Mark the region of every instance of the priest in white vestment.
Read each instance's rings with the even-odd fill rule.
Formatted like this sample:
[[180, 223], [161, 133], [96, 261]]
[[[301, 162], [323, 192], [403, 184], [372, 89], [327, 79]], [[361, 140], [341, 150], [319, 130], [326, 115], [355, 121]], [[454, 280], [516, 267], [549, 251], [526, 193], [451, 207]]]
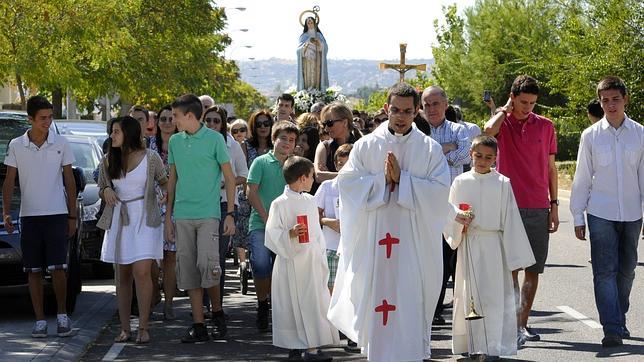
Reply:
[[[313, 196], [302, 192], [297, 192], [286, 185], [284, 193], [272, 202], [266, 227], [265, 246], [277, 255], [272, 274], [272, 326], [273, 344], [278, 347], [301, 350], [339, 343], [339, 333], [328, 320], [326, 316], [330, 298], [327, 286], [329, 272], [326, 257], [326, 246], [319, 222], [319, 213]], [[298, 237], [289, 237], [289, 229], [297, 224], [297, 215], [306, 215], [308, 220], [308, 228], [309, 242], [299, 244]], [[311, 184], [313, 171], [311, 170]]]
[[[453, 336], [452, 349], [454, 354], [468, 353], [472, 355], [503, 356], [516, 355], [517, 347], [516, 296], [512, 280], [512, 271], [533, 265], [535, 261], [516, 203], [509, 179], [490, 168], [496, 158], [496, 140], [488, 135], [474, 138], [472, 149], [473, 170], [456, 177], [451, 187], [449, 201], [453, 206], [444, 232], [446, 240], [452, 249], [458, 249], [455, 281], [452, 332]], [[454, 221], [460, 204], [468, 204], [474, 216], [465, 234], [463, 224]], [[464, 318], [471, 312], [470, 295], [477, 313], [483, 315], [482, 319], [468, 321]]]
[[389, 121], [382, 124], [372, 133], [362, 138], [355, 143], [348, 162], [339, 173], [341, 236], [338, 252], [340, 256], [335, 285], [328, 315], [332, 323], [349, 338], [365, 349], [370, 361], [418, 361], [430, 357], [430, 338], [432, 318], [441, 287], [443, 269], [441, 236], [449, 208], [447, 201], [450, 182], [450, 172], [440, 145], [419, 131], [412, 122], [419, 109], [418, 94], [414, 88], [404, 83], [399, 83], [390, 89], [385, 109], [389, 116]]

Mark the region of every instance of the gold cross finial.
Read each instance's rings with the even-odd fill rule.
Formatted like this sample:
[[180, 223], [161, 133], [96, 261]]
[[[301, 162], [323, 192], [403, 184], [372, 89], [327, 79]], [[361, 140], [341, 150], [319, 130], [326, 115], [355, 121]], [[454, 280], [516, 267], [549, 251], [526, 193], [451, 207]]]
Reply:
[[413, 69], [419, 71], [426, 71], [426, 64], [419, 64], [415, 65], [411, 64], [405, 64], [406, 59], [405, 59], [407, 43], [400, 43], [400, 62], [401, 63], [397, 64], [379, 63], [379, 70], [392, 69], [400, 73], [400, 82], [404, 82], [404, 74], [408, 71]]

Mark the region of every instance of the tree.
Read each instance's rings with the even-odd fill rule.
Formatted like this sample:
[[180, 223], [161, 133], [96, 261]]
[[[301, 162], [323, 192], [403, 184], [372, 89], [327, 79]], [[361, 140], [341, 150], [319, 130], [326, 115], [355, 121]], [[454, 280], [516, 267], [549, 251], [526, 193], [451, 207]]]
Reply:
[[545, 0], [480, 0], [459, 15], [455, 5], [444, 8], [444, 21], [435, 23], [437, 42], [433, 48], [435, 64], [431, 72], [435, 82], [445, 88], [449, 96], [462, 98], [464, 110], [479, 119], [487, 119], [488, 111], [481, 99], [484, 88], [490, 90], [499, 105], [507, 100], [511, 83], [518, 74], [529, 74], [538, 79], [542, 88], [537, 111], [553, 118], [559, 132], [577, 132], [588, 125], [584, 108], [588, 101], [596, 96], [594, 90], [597, 82], [605, 75], [617, 75], [625, 79], [632, 93], [628, 113], [635, 119], [641, 120], [643, 93], [642, 75], [644, 12], [642, 3], [635, 0], [561, 0], [556, 2]]
[[16, 0], [9, 2], [0, 2], [0, 82], [15, 81], [21, 90], [21, 101], [24, 105], [24, 86], [50, 92], [59, 103], [66, 89], [72, 89], [83, 104], [103, 96], [118, 94], [125, 104], [144, 104], [154, 109], [170, 101], [181, 93], [207, 91], [217, 100], [237, 102], [244, 108], [263, 102], [261, 95], [239, 80], [239, 70], [233, 62], [224, 59], [223, 52], [231, 40], [223, 31], [226, 19], [224, 11], [209, 0], [182, 1], [172, 0]]

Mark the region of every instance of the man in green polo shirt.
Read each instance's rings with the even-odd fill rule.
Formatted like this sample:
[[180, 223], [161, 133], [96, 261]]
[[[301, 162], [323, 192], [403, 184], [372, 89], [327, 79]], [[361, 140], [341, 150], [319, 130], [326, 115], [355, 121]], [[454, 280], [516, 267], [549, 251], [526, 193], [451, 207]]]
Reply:
[[[165, 236], [167, 241], [174, 242], [176, 233], [177, 255], [177, 284], [180, 289], [187, 290], [191, 303], [194, 324], [181, 339], [184, 344], [209, 340], [202, 306], [203, 288], [207, 290], [213, 305], [213, 338], [219, 339], [224, 337], [227, 330], [220, 300], [219, 283], [222, 271], [219, 262], [219, 252], [218, 231], [221, 218], [220, 201], [220, 183], [222, 173], [224, 177], [227, 197], [231, 201], [235, 196], [235, 179], [229, 161], [226, 144], [221, 134], [210, 130], [201, 123], [202, 105], [199, 99], [195, 95], [189, 94], [177, 98], [172, 104], [172, 113], [180, 132], [170, 137], [168, 162], [170, 166], [168, 189], [167, 209], [165, 219]], [[235, 231], [234, 218], [234, 204], [230, 203], [224, 219], [224, 235], [233, 235]], [[172, 215], [176, 225], [173, 225]]]
[[271, 277], [273, 261], [274, 256], [264, 244], [265, 227], [271, 202], [283, 193], [286, 183], [282, 171], [282, 167], [285, 161], [292, 153], [299, 133], [296, 125], [288, 121], [281, 121], [273, 125], [272, 132], [273, 150], [255, 159], [250, 168], [247, 181], [248, 187], [248, 199], [252, 207], [249, 223], [249, 239], [248, 246], [251, 253], [250, 258], [258, 301], [257, 328], [261, 330], [268, 330], [268, 303], [267, 299], [270, 293]]

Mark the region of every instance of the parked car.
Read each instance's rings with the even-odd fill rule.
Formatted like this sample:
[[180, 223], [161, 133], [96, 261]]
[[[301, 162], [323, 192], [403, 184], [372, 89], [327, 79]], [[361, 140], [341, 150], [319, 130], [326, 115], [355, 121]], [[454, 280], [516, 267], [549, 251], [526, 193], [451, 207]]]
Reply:
[[55, 122], [60, 133], [67, 136], [68, 135], [88, 136], [95, 139], [102, 148], [103, 143], [108, 137], [106, 125], [106, 122], [93, 120], [83, 120], [77, 119], [69, 120], [65, 119], [55, 120]]
[[[0, 224], [0, 295], [29, 295], [27, 275], [23, 270], [22, 255], [20, 240], [21, 227], [19, 218], [20, 196], [19, 184], [17, 181], [13, 195], [10, 210], [15, 229], [12, 234], [8, 234], [1, 219]], [[80, 236], [83, 232], [81, 218], [83, 207], [79, 195], [75, 195], [77, 199], [77, 233], [68, 239], [67, 274], [67, 298], [66, 303], [67, 311], [70, 315], [75, 309], [77, 296], [81, 291], [82, 284], [80, 272]], [[30, 126], [25, 112], [0, 111], [0, 183], [3, 183], [6, 175], [6, 168], [4, 160], [9, 142], [13, 139], [25, 133]], [[51, 274], [44, 272], [45, 291], [47, 295], [46, 306], [48, 311], [55, 311], [56, 304], [51, 283]], [[85, 178], [81, 169], [74, 167], [74, 175], [78, 193], [82, 192], [85, 185]], [[2, 208], [2, 193], [0, 189], [0, 208]], [[52, 127], [56, 128], [54, 123]]]
[[97, 221], [97, 213], [100, 211], [101, 201], [98, 195], [98, 186], [93, 177], [93, 172], [98, 166], [103, 155], [102, 150], [96, 139], [87, 136], [67, 135], [66, 137], [69, 143], [75, 158], [74, 166], [81, 168], [84, 172], [86, 184], [85, 189], [80, 195], [83, 205], [83, 212], [82, 217], [83, 227], [83, 231], [81, 235], [81, 261], [99, 262], [101, 252], [103, 237], [102, 231], [96, 227]]

